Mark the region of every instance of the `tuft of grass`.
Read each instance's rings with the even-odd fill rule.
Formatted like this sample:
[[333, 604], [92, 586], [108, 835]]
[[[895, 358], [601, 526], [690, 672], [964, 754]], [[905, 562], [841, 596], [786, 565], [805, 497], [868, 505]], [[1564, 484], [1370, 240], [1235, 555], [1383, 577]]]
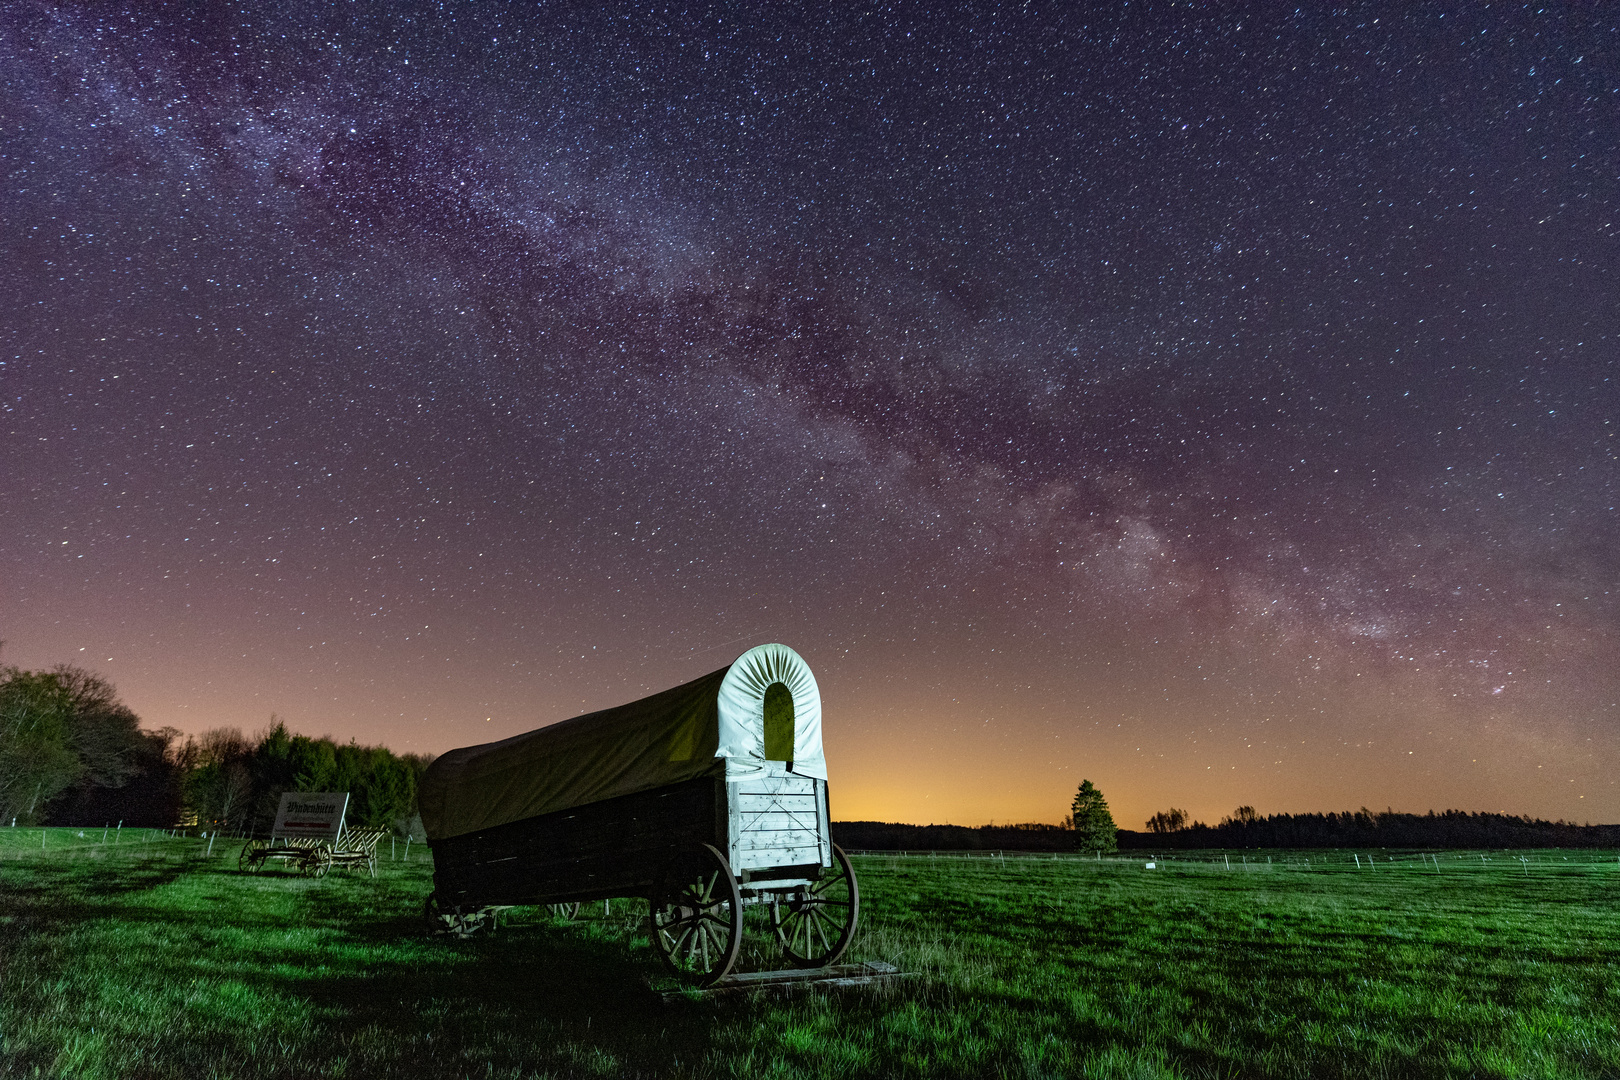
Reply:
[[[96, 830], [0, 829], [0, 1077], [280, 1077], [284, 1076], [671, 1077], [1611, 1077], [1620, 1076], [1620, 863], [1592, 853], [1484, 853], [1379, 862], [1375, 871], [1336, 854], [1274, 853], [1272, 862], [1166, 859], [1147, 872], [1141, 859], [855, 857], [865, 909], [852, 959], [883, 959], [919, 976], [908, 983], [837, 993], [662, 1003], [646, 987], [663, 977], [645, 937], [643, 902], [586, 905], [578, 922], [564, 922], [545, 909], [514, 909], [493, 936], [463, 941], [426, 936], [418, 919], [432, 869], [419, 845], [408, 862], [384, 860], [378, 878], [335, 873], [316, 881], [284, 872], [238, 873], [235, 843], [178, 839], [126, 829], [116, 848]], [[762, 912], [752, 911], [744, 961], [755, 967], [777, 966]]]

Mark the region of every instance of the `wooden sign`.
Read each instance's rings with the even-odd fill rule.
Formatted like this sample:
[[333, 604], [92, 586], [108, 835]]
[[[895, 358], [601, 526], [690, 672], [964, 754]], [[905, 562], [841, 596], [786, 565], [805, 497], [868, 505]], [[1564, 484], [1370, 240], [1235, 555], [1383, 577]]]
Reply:
[[288, 792], [282, 795], [271, 839], [324, 839], [335, 843], [341, 836], [349, 793], [322, 793]]

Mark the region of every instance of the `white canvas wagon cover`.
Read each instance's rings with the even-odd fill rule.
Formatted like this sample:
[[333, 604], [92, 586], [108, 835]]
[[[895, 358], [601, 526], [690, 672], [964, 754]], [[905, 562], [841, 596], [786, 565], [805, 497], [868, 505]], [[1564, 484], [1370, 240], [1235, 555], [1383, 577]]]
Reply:
[[628, 704], [577, 717], [500, 741], [452, 750], [437, 758], [424, 775], [418, 801], [428, 838], [445, 839], [557, 811], [705, 776], [741, 779], [764, 774], [768, 762], [790, 761], [795, 773], [827, 779], [821, 734], [821, 701], [813, 673], [796, 651], [778, 643], [750, 648], [728, 666], [689, 683]]

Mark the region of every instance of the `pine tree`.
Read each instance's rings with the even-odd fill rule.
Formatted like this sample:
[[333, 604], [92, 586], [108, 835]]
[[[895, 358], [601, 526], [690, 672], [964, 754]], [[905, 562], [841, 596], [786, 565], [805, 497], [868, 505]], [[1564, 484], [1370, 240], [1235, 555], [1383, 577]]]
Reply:
[[1116, 826], [1103, 794], [1088, 780], [1083, 780], [1073, 801], [1071, 819], [1075, 834], [1076, 846], [1079, 850], [1089, 852], [1114, 852], [1117, 847]]

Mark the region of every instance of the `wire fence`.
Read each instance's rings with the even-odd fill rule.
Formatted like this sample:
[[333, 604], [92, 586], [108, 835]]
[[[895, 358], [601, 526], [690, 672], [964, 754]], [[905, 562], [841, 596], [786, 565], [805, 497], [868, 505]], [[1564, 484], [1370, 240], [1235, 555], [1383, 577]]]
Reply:
[[[15, 826], [0, 827], [0, 859], [53, 855], [133, 853], [160, 849], [202, 858], [238, 858], [251, 836], [243, 830], [185, 826], [163, 829], [124, 826], [120, 823], [109, 823], [101, 827]], [[379, 859], [394, 862], [423, 862], [432, 859], [427, 845], [406, 837], [389, 837], [389, 844], [378, 848]]]
[[[1440, 875], [1465, 871], [1506, 871], [1526, 876], [1572, 871], [1620, 871], [1620, 852], [1597, 849], [1500, 849], [1478, 850], [1359, 849], [1259, 850], [1202, 849], [1194, 851], [1088, 853], [1011, 850], [848, 850], [850, 856], [896, 868], [922, 863], [958, 862], [1013, 870], [1042, 864], [1087, 865], [1120, 870], [1190, 870], [1250, 873], [1290, 871], [1423, 872]], [[237, 857], [248, 836], [240, 831], [185, 827], [166, 829], [136, 828], [109, 823], [102, 827], [0, 826], [0, 858], [58, 854], [151, 850], [155, 845], [203, 858]], [[428, 845], [390, 836], [387, 848], [379, 847], [378, 857], [391, 862], [430, 862]]]
[[1595, 871], [1620, 872], [1620, 852], [1597, 849], [1500, 849], [1482, 850], [1364, 849], [1256, 850], [1201, 849], [1196, 851], [1091, 853], [990, 850], [848, 850], [849, 855], [899, 868], [919, 862], [953, 861], [1011, 868], [1048, 864], [1092, 865], [1118, 869], [1164, 870], [1181, 869], [1245, 873], [1289, 871], [1424, 872], [1436, 874], [1465, 871], [1509, 871], [1527, 876], [1538, 872]]

